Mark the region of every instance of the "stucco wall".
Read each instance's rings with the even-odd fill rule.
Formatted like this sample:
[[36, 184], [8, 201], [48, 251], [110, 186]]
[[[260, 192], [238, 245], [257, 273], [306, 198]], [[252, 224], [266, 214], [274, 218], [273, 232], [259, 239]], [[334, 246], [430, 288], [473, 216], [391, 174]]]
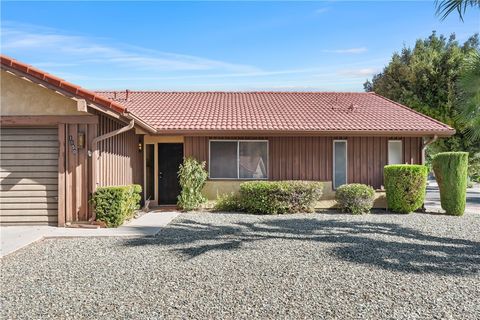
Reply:
[[4, 116], [42, 115], [89, 115], [89, 113], [77, 111], [77, 103], [73, 100], [56, 93], [49, 89], [40, 86], [2, 70], [1, 73], [1, 93], [0, 97], [1, 101], [1, 108], [0, 113]]

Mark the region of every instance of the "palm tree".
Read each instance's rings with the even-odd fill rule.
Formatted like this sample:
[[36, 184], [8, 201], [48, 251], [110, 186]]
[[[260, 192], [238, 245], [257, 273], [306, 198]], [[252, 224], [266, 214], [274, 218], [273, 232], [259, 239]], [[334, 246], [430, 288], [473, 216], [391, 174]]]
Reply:
[[465, 132], [467, 140], [468, 139], [472, 142], [480, 141], [480, 52], [476, 50], [473, 50], [466, 59], [463, 71], [458, 81], [458, 87], [460, 92], [458, 121], [466, 127]]
[[465, 12], [468, 7], [476, 7], [480, 8], [480, 0], [435, 0], [436, 10], [436, 14], [440, 16], [442, 21], [451, 13], [456, 10], [458, 13], [461, 20], [463, 21], [463, 16]]

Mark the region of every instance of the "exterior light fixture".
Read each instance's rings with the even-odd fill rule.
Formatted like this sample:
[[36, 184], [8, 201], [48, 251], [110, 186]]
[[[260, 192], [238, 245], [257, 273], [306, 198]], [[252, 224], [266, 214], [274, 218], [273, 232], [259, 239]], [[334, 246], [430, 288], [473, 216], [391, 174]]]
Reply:
[[142, 141], [139, 140], [138, 147], [139, 152], [142, 152], [143, 150], [143, 145]]
[[83, 149], [85, 146], [85, 133], [81, 132], [78, 133], [77, 144], [77, 148], [79, 149]]

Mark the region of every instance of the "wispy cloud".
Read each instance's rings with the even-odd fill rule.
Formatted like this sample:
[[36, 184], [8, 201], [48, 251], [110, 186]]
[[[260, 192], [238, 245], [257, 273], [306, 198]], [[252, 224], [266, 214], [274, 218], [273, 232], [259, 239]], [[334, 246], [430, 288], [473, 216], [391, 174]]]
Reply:
[[379, 68], [361, 68], [359, 69], [349, 69], [341, 70], [337, 73], [340, 75], [351, 77], [369, 77], [379, 72]]
[[[35, 53], [36, 56], [55, 57], [57, 66], [72, 65], [91, 64], [114, 65], [121, 68], [130, 67], [141, 68], [153, 71], [177, 71], [210, 70], [234, 72], [256, 72], [260, 70], [252, 66], [232, 63], [184, 54], [156, 51], [124, 44], [110, 44], [108, 39], [94, 39], [82, 36], [68, 35], [61, 34], [54, 30], [38, 28], [31, 28], [19, 25], [4, 23], [1, 36], [2, 50], [8, 52]], [[38, 65], [47, 65], [53, 66], [53, 61], [38, 61]]]
[[365, 47], [357, 47], [355, 48], [337, 49], [328, 49], [322, 50], [322, 52], [329, 53], [348, 54], [358, 54], [367, 52], [369, 50]]
[[314, 11], [314, 12], [316, 15], [320, 15], [329, 11], [330, 9], [327, 7], [322, 7], [324, 8], [320, 8]]

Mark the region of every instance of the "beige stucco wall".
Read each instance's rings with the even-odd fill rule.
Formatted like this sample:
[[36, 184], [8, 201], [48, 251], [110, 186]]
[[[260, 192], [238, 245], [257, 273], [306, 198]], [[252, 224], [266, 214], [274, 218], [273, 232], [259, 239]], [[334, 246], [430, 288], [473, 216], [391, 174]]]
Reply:
[[77, 111], [77, 102], [69, 98], [56, 93], [49, 89], [41, 87], [37, 84], [33, 83], [1, 70], [0, 113], [3, 116], [45, 115], [90, 115], [85, 112]]
[[[240, 184], [245, 181], [240, 181], [208, 180], [204, 188], [203, 192], [209, 201], [215, 201], [219, 195], [226, 194], [235, 193], [239, 192], [240, 188]], [[337, 205], [335, 199], [335, 192], [332, 188], [332, 181], [326, 181], [322, 182], [323, 186], [323, 191], [321, 200], [315, 206], [315, 208], [320, 209], [334, 208]], [[374, 208], [386, 208], [386, 201], [385, 192], [377, 191], [375, 195]]]

